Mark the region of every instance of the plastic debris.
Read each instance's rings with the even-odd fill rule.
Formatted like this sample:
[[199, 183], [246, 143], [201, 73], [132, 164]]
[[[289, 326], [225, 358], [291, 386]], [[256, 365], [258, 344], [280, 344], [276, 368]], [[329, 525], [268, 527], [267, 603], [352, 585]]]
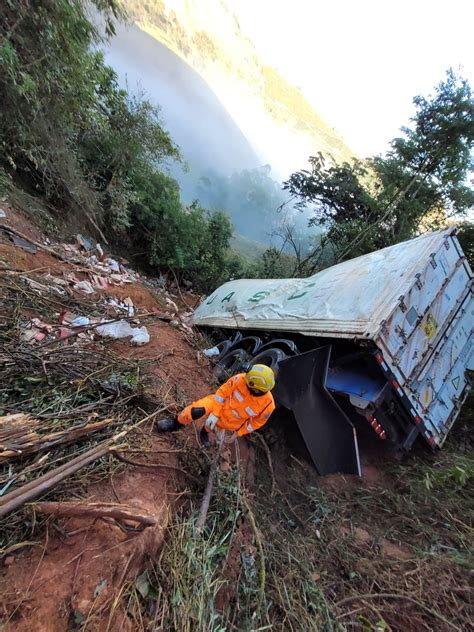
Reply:
[[79, 233], [76, 237], [77, 245], [81, 248], [86, 251], [89, 251], [93, 249], [93, 244], [92, 240], [87, 238], [80, 234]]
[[97, 243], [96, 245], [96, 249], [98, 253], [101, 258], [104, 256], [104, 252], [100, 244], [101, 243]]
[[0, 218], [6, 218], [7, 216], [6, 212], [5, 211], [5, 210], [0, 208]]
[[202, 351], [204, 352], [202, 353], [207, 357], [214, 357], [219, 355], [220, 353], [219, 347], [215, 346]]
[[127, 312], [128, 317], [133, 317], [135, 314], [135, 308], [133, 302], [130, 297], [128, 297], [122, 301], [119, 301], [114, 298], [110, 298], [107, 304], [114, 308], [118, 311], [122, 311]]
[[43, 322], [37, 318], [33, 318], [28, 325], [26, 329], [22, 332], [21, 336], [22, 340], [29, 343], [40, 342], [45, 339], [47, 335], [53, 331], [53, 326]]
[[172, 300], [168, 297], [165, 297], [165, 300], [168, 306], [172, 307], [175, 312], [179, 312], [179, 310], [177, 304]]
[[91, 321], [90, 322], [90, 318], [83, 316], [79, 316], [70, 322], [71, 326], [76, 327], [85, 326], [90, 325]]
[[73, 286], [74, 290], [82, 292], [86, 294], [91, 294], [95, 292], [95, 291], [92, 285], [89, 281], [81, 281], [77, 283]]
[[105, 323], [104, 325], [97, 327], [96, 331], [100, 336], [109, 337], [116, 339], [126, 338], [131, 336], [132, 338], [131, 343], [137, 345], [142, 345], [146, 344], [150, 341], [150, 337], [147, 328], [143, 326], [139, 328], [132, 328], [127, 321], [121, 320], [121, 321]]
[[107, 265], [109, 266], [112, 272], [116, 273], [120, 273], [120, 266], [118, 262], [114, 259], [109, 257], [106, 260]]

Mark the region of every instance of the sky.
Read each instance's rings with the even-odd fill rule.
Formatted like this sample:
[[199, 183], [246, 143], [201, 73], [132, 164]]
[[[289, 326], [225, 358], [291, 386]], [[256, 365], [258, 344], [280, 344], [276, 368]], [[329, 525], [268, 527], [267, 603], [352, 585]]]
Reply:
[[361, 157], [383, 153], [402, 125], [407, 125], [415, 110], [411, 99], [419, 93], [427, 97], [444, 77], [449, 66], [458, 71], [474, 86], [474, 0], [297, 0], [228, 0], [228, 4], [235, 13], [244, 34], [252, 40], [264, 62], [275, 67], [292, 83], [300, 88], [314, 107], [330, 125], [338, 130], [355, 153]]

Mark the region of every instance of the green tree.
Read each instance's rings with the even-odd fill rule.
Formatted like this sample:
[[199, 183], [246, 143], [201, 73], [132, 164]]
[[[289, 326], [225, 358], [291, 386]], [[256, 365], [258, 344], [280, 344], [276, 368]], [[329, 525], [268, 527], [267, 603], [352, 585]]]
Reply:
[[472, 269], [474, 269], [474, 222], [465, 221], [457, 225], [457, 236], [468, 262]]
[[[342, 165], [331, 164], [320, 155], [310, 159], [310, 169], [294, 173], [284, 185], [301, 207], [310, 206], [314, 213], [309, 223], [322, 226], [326, 231], [326, 238], [338, 262], [412, 237], [418, 233], [421, 221], [436, 210], [442, 210], [446, 216], [464, 213], [474, 204], [474, 193], [468, 182], [473, 174], [472, 150], [474, 143], [474, 102], [468, 82], [449, 71], [445, 80], [438, 85], [432, 98], [414, 97], [416, 112], [412, 120], [412, 127], [402, 129], [403, 135], [392, 142], [391, 149], [386, 155]], [[314, 262], [320, 254], [316, 248], [312, 254]]]

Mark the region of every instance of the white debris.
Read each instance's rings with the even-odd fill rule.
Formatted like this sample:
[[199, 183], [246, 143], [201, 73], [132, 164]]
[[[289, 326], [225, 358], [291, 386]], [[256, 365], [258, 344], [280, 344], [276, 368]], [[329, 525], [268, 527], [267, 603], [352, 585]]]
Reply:
[[110, 258], [107, 258], [105, 263], [108, 265], [112, 272], [116, 273], [120, 273], [120, 266], [118, 262], [114, 259], [109, 257]]
[[214, 347], [203, 350], [203, 354], [207, 357], [214, 357], [219, 355], [220, 353], [219, 347], [215, 346]]
[[5, 210], [0, 208], [0, 218], [6, 218], [7, 216], [6, 212], [5, 211]]
[[84, 316], [79, 316], [70, 322], [71, 326], [77, 327], [90, 325], [90, 321], [91, 322], [89, 318]]
[[96, 329], [97, 333], [101, 336], [117, 339], [132, 337], [131, 344], [142, 345], [146, 344], [150, 341], [150, 337], [147, 328], [143, 326], [139, 328], [132, 328], [127, 321], [121, 320], [122, 321], [105, 323]]
[[89, 281], [81, 281], [77, 283], [73, 286], [74, 290], [82, 292], [86, 294], [91, 294], [95, 292], [95, 291], [92, 285]]
[[169, 297], [165, 296], [165, 300], [168, 306], [171, 306], [174, 310], [176, 312], [180, 311], [179, 310], [177, 304], [172, 300]]

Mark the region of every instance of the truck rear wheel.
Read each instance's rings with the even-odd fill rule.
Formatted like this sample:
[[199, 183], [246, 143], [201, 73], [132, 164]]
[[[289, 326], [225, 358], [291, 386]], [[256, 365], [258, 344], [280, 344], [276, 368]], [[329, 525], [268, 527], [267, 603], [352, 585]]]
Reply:
[[278, 369], [278, 363], [283, 360], [287, 358], [287, 356], [283, 350], [278, 348], [271, 348], [266, 350], [259, 353], [251, 359], [251, 366], [258, 364], [263, 364], [270, 367], [277, 375]]
[[225, 354], [218, 362], [214, 368], [213, 374], [219, 382], [223, 382], [236, 373], [247, 371], [250, 365], [251, 358], [245, 350], [241, 349], [236, 349]]

